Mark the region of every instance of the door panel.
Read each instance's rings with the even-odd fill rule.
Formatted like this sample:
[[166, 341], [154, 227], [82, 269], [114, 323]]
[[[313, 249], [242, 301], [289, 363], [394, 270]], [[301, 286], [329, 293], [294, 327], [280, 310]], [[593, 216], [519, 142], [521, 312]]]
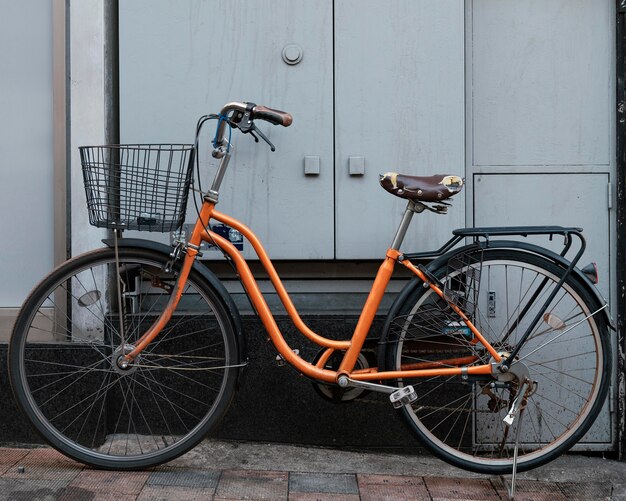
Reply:
[[[610, 267], [612, 262], [610, 226], [613, 215], [609, 210], [608, 184], [614, 170], [614, 119], [611, 102], [613, 89], [614, 3], [607, 0], [581, 0], [574, 2], [563, 0], [471, 0], [468, 15], [468, 63], [467, 68], [468, 126], [467, 176], [473, 183], [474, 225], [537, 225], [555, 224], [584, 227], [588, 245], [580, 266], [594, 260], [598, 263], [600, 275], [599, 291], [610, 301]], [[612, 426], [608, 400], [605, 409], [578, 448], [604, 450], [612, 443]], [[551, 243], [537, 236], [541, 244], [557, 249], [563, 241], [560, 236]]]
[[[475, 226], [534, 225], [554, 225], [582, 227], [587, 241], [587, 249], [577, 266], [582, 267], [591, 261], [597, 262], [600, 280], [597, 286], [602, 295], [608, 299], [610, 290], [609, 213], [607, 206], [607, 194], [608, 174], [550, 174], [492, 175], [484, 174], [474, 176]], [[592, 443], [611, 443], [611, 418], [608, 401], [594, 425], [582, 440], [580, 448], [593, 448]], [[538, 236], [519, 239], [536, 243], [557, 252], [562, 250], [563, 238], [556, 235], [552, 243], [545, 237]], [[574, 249], [579, 243], [576, 239], [568, 257], [572, 258]]]
[[[252, 3], [242, 0], [183, 1], [143, 0], [120, 3], [120, 65], [121, 137], [123, 142], [192, 142], [196, 118], [207, 113], [217, 113], [225, 102], [246, 100], [285, 110], [294, 115], [293, 125], [286, 129], [259, 121], [258, 125], [278, 148], [273, 154], [263, 142], [255, 144], [251, 136], [233, 133], [235, 152], [221, 190], [218, 209], [240, 219], [253, 229], [273, 258], [306, 259], [329, 259], [334, 255], [333, 201], [332, 4], [330, 0], [311, 2], [303, 0], [265, 0]], [[287, 64], [283, 59], [283, 48], [296, 43], [302, 50], [302, 60], [297, 64]], [[318, 157], [319, 174], [305, 175], [305, 156]], [[202, 176], [203, 186], [207, 189], [215, 169], [214, 163]], [[211, 126], [205, 137], [204, 148], [208, 150], [214, 130]], [[247, 257], [253, 254], [246, 244], [243, 251]], [[192, 203], [188, 219], [195, 215]], [[204, 150], [201, 158], [209, 157]]]
[[472, 0], [472, 62], [471, 83], [473, 107], [473, 164], [485, 166], [506, 165], [607, 165], [611, 162], [609, 144], [611, 133], [608, 117], [613, 92], [609, 85], [611, 41], [610, 1], [582, 0], [574, 2], [567, 0]]
[[15, 243], [4, 246], [0, 269], [3, 284], [0, 290], [0, 339], [6, 339], [15, 312], [12, 308], [20, 306], [30, 290], [53, 265], [54, 252], [53, 139], [52, 119], [53, 115], [52, 82], [53, 71], [52, 50], [52, 5], [48, 1], [36, 6], [20, 2], [3, 3], [0, 19], [0, 108], [3, 112], [0, 127], [0, 150], [2, 154], [2, 166], [0, 170], [0, 212], [3, 216], [1, 229], [7, 240]]
[[[399, 0], [383, 3], [372, 0], [344, 0], [335, 3], [335, 46], [336, 214], [336, 258], [376, 258], [382, 256], [391, 241], [407, 203], [388, 194], [378, 185], [378, 174], [390, 171], [413, 175], [449, 174], [464, 175], [464, 6], [463, 0], [431, 0], [427, 1]], [[447, 239], [451, 228], [462, 226], [465, 218], [462, 193], [447, 216], [425, 213], [416, 218], [402, 248], [413, 251], [437, 247]]]
[[[609, 213], [607, 203], [608, 174], [509, 174], [495, 175], [483, 174], [474, 176], [475, 226], [557, 225], [583, 228], [587, 244], [587, 249], [579, 264], [580, 268], [593, 260], [599, 267], [600, 280], [598, 287], [603, 296], [608, 298], [610, 290], [609, 281], [610, 274], [609, 245]], [[524, 238], [524, 241], [534, 242], [559, 253], [563, 247], [562, 237], [555, 237], [553, 242], [548, 241], [544, 236]]]

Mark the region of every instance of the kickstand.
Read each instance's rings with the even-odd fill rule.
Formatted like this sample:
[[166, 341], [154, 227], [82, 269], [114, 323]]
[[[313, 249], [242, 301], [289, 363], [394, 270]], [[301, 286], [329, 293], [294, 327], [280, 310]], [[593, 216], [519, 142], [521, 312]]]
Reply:
[[517, 396], [515, 398], [507, 415], [503, 420], [508, 427], [512, 426], [516, 418], [518, 419], [518, 424], [516, 429], [513, 462], [511, 485], [509, 492], [509, 499], [514, 501], [515, 492], [518, 454], [520, 433], [522, 425], [522, 418], [527, 402], [527, 393], [532, 387], [532, 382], [526, 378], [520, 386]]
[[512, 472], [510, 488], [507, 488], [510, 500], [513, 501], [515, 497], [516, 483], [517, 465], [518, 453], [519, 441], [520, 433], [522, 425], [522, 419], [524, 411], [524, 407], [522, 407], [519, 412], [518, 423], [515, 436], [515, 441]]

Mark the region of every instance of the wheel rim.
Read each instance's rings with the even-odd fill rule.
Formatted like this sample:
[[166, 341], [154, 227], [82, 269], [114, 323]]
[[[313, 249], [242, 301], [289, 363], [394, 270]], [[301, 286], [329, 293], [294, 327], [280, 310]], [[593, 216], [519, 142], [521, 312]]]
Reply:
[[[463, 462], [468, 467], [511, 468], [517, 428], [521, 422], [518, 462], [520, 466], [564, 451], [576, 441], [590, 424], [587, 419], [595, 409], [603, 375], [603, 349], [597, 325], [593, 318], [583, 320], [591, 313], [578, 293], [565, 283], [519, 354], [519, 361], [528, 366], [531, 379], [537, 382], [537, 388], [529, 398], [523, 414], [508, 430], [502, 420], [508, 412], [517, 388], [490, 388], [487, 382], [465, 382], [458, 378], [411, 379], [400, 383], [414, 385], [419, 400], [404, 407], [404, 412], [433, 450], [448, 460]], [[534, 314], [532, 308], [514, 329], [515, 320], [523, 309], [511, 306], [529, 299], [546, 277], [548, 281], [536, 302], [542, 305], [557, 282], [555, 275], [536, 265], [500, 259], [484, 260], [480, 269], [480, 285], [472, 290], [472, 319], [481, 332], [498, 351], [510, 351]], [[438, 351], [455, 357], [470, 354], [476, 359], [466, 365], [488, 364], [490, 355], [467, 343], [466, 333], [458, 326], [437, 338], [432, 331], [442, 332], [453, 318], [441, 312], [442, 302], [430, 291], [426, 291], [406, 316], [401, 317], [404, 324], [399, 339], [395, 362], [397, 368], [402, 364], [445, 359], [445, 355], [434, 353]], [[445, 283], [468, 282], [463, 270], [480, 267], [476, 264], [465, 266], [448, 275], [452, 279]], [[414, 325], [421, 311], [430, 312], [435, 319], [428, 328]], [[427, 344], [431, 353], [423, 353]], [[495, 311], [489, 310], [495, 303]], [[499, 345], [494, 341], [503, 340]]]
[[48, 289], [49, 295], [39, 300], [28, 320], [19, 347], [18, 365], [24, 401], [36, 417], [35, 425], [54, 444], [84, 461], [111, 461], [120, 463], [137, 461], [166, 460], [193, 446], [207, 430], [222, 403], [234, 354], [226, 335], [226, 327], [217, 306], [200, 285], [190, 278], [177, 311], [158, 337], [127, 368], [121, 365], [123, 357], [157, 317], [168, 298], [175, 278], [162, 272], [162, 263], [148, 258], [121, 258], [119, 275], [123, 284], [125, 343], [121, 345], [119, 322], [120, 316], [108, 307], [118, 302], [107, 296], [107, 285], [115, 272], [115, 259], [110, 256], [94, 265], [87, 264], [63, 277]]

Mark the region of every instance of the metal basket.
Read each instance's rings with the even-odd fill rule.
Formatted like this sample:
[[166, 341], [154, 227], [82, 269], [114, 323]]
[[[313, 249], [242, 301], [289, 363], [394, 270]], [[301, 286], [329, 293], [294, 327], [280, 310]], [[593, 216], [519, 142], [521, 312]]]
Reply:
[[90, 224], [113, 229], [167, 232], [179, 228], [184, 221], [195, 153], [194, 146], [186, 144], [135, 144], [127, 145], [85, 146], [79, 148], [80, 152]]

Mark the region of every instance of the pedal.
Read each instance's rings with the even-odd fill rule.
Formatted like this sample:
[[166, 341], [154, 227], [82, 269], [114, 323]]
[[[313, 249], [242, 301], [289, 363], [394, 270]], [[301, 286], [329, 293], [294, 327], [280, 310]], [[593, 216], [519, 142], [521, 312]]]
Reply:
[[[275, 359], [276, 362], [279, 367], [282, 367], [286, 365], [286, 362], [282, 355], [278, 354]], [[294, 349], [292, 350], [295, 355], [299, 356], [299, 352], [300, 353], [298, 349]]]
[[394, 408], [399, 408], [416, 400], [417, 399], [417, 395], [413, 387], [409, 385], [399, 389], [396, 391], [390, 394], [389, 398]]

